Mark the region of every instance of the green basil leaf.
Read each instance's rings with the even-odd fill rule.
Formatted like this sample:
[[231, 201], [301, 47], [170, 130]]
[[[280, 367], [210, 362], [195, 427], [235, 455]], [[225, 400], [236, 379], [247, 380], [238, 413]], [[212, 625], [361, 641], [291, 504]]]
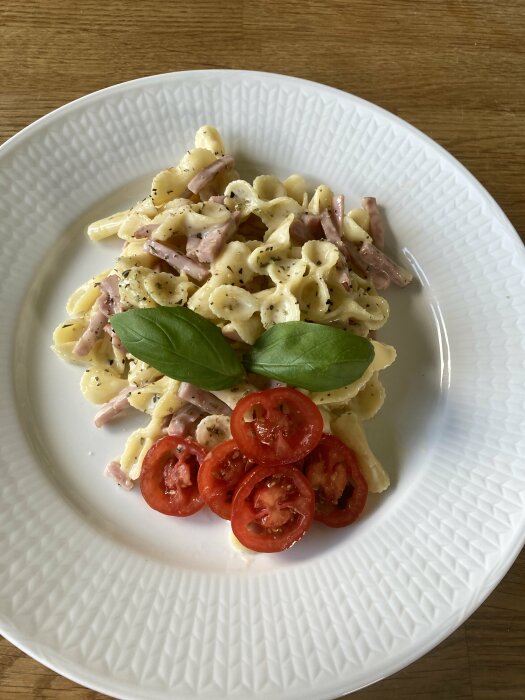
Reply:
[[247, 371], [276, 379], [290, 385], [312, 391], [326, 391], [336, 389], [352, 383], [361, 377], [374, 358], [374, 348], [369, 340], [348, 331], [327, 326], [299, 321], [292, 321], [274, 325], [261, 335], [243, 359]]
[[156, 307], [158, 308], [133, 309], [113, 315], [110, 320], [113, 328], [129, 353], [171, 378], [191, 383], [208, 390], [219, 390], [229, 388], [243, 381], [245, 375], [243, 367], [238, 357], [220, 331], [214, 324], [186, 307]]

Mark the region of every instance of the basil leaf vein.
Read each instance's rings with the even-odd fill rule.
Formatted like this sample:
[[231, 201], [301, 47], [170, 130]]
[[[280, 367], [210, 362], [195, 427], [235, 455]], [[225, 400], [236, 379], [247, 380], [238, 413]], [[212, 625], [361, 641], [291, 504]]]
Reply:
[[326, 391], [339, 388], [352, 383], [361, 377], [374, 358], [374, 348], [369, 340], [345, 330], [301, 321], [294, 321], [275, 325], [261, 335], [243, 359], [247, 371], [270, 377], [294, 386], [312, 391]]
[[159, 307], [143, 309], [133, 309], [111, 316], [111, 324], [127, 351], [169, 377], [194, 384], [209, 390], [219, 390], [229, 388], [241, 382], [245, 375], [242, 364], [233, 349], [217, 327], [209, 321], [186, 307]]

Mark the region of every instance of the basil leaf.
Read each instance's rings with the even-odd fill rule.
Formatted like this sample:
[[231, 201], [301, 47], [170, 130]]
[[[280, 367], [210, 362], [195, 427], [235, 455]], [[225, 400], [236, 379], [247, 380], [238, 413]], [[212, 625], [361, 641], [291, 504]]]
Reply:
[[244, 358], [243, 362], [248, 371], [276, 379], [290, 385], [312, 391], [325, 391], [339, 388], [352, 383], [361, 377], [374, 358], [374, 348], [370, 341], [347, 331], [323, 325], [297, 321], [275, 324], [261, 335]]
[[113, 315], [109, 321], [128, 352], [138, 359], [147, 363], [169, 377], [194, 384], [207, 390], [219, 390], [229, 388], [243, 381], [245, 374], [241, 362], [219, 329], [212, 323], [198, 314], [185, 307], [156, 307], [158, 308], [133, 309]]

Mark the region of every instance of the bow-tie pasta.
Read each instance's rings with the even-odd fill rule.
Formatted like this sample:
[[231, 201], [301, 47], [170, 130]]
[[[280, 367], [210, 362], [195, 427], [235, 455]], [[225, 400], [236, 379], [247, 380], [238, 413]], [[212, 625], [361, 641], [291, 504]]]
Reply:
[[192, 391], [128, 353], [110, 324], [111, 315], [135, 308], [185, 306], [214, 323], [239, 352], [246, 350], [270, 326], [298, 320], [331, 325], [372, 339], [376, 356], [359, 381], [332, 391], [309, 394], [322, 411], [325, 432], [334, 432], [354, 450], [371, 491], [383, 491], [389, 484], [388, 475], [370, 449], [361, 423], [375, 416], [386, 396], [378, 374], [395, 360], [395, 349], [376, 341], [374, 333], [388, 320], [389, 304], [379, 292], [391, 282], [403, 287], [411, 277], [382, 252], [383, 227], [375, 199], [366, 196], [362, 204], [345, 212], [344, 199], [322, 183], [311, 192], [302, 176], [294, 173], [282, 181], [272, 174], [261, 174], [251, 182], [241, 179], [216, 128], [206, 125], [197, 130], [194, 146], [185, 152], [179, 163], [158, 172], [143, 200], [126, 210], [111, 214], [89, 226], [86, 233], [95, 242], [113, 236], [122, 239], [122, 249], [113, 267], [91, 278], [72, 293], [66, 307], [69, 318], [54, 331], [53, 348], [61, 358], [86, 366], [80, 386], [86, 399], [100, 406], [94, 420], [99, 427], [132, 409], [145, 415], [145, 425], [130, 435], [121, 455], [111, 461], [107, 473], [128, 489], [140, 475], [143, 458], [156, 439], [165, 434], [192, 436], [207, 448], [230, 438], [229, 413], [242, 396], [270, 385], [264, 377], [249, 377], [246, 384], [219, 392]]

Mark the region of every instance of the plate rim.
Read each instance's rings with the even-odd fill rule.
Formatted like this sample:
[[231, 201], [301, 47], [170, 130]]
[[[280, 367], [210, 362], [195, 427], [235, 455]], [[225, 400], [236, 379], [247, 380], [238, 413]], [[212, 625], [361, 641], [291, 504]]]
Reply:
[[238, 75], [252, 75], [274, 80], [280, 80], [301, 84], [358, 102], [367, 108], [376, 111], [386, 118], [413, 131], [429, 145], [435, 149], [439, 149], [441, 155], [454, 164], [487, 199], [508, 228], [507, 234], [514, 234], [518, 242], [523, 243], [511, 221], [492, 195], [467, 167], [443, 146], [413, 124], [381, 106], [357, 95], [329, 85], [308, 79], [274, 72], [229, 68], [215, 68], [213, 69], [197, 69], [156, 73], [112, 84], [85, 94], [54, 109], [31, 122], [0, 144], [0, 157], [6, 154], [24, 138], [42, 126], [42, 122], [49, 123], [85, 104], [95, 102], [109, 92], [116, 93], [126, 88], [183, 75], [196, 77]]

